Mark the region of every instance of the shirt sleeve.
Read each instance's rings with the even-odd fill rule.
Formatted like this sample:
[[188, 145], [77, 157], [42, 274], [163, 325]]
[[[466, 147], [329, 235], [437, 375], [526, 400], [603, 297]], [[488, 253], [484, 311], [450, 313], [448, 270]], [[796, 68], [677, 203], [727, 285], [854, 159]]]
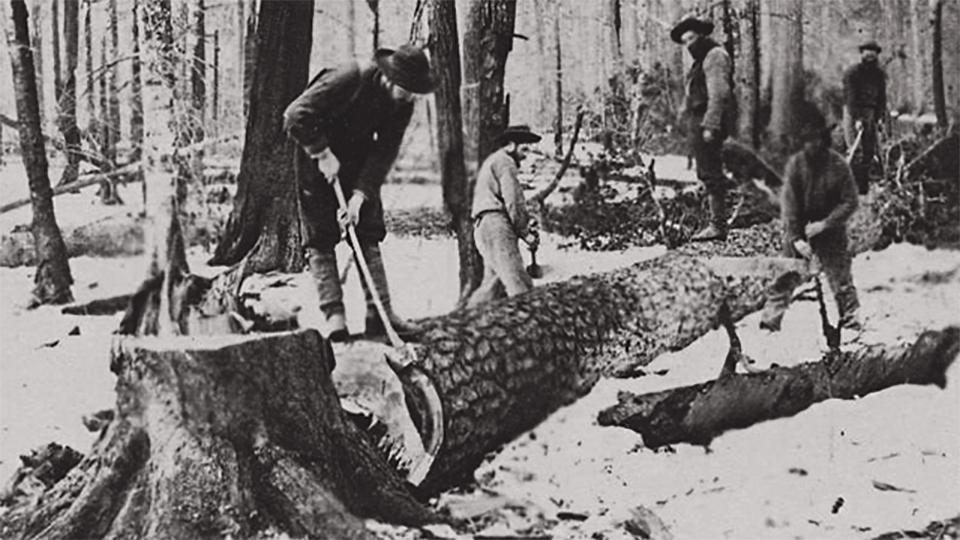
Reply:
[[379, 191], [397, 156], [408, 124], [411, 118], [413, 110], [413, 104], [407, 104], [399, 109], [378, 128], [376, 134], [377, 138], [360, 171], [357, 179], [356, 188], [369, 198], [372, 198], [379, 195]]
[[527, 235], [529, 223], [529, 216], [527, 211], [522, 189], [517, 178], [517, 167], [511, 160], [502, 160], [493, 164], [493, 172], [499, 184], [505, 210], [518, 236], [523, 237]]
[[843, 226], [856, 210], [858, 206], [858, 189], [850, 167], [842, 158], [836, 156], [830, 171], [837, 183], [839, 202], [823, 221], [827, 228], [835, 228]]
[[701, 126], [706, 129], [721, 130], [724, 112], [731, 100], [730, 75], [730, 58], [720, 46], [709, 51], [704, 61], [704, 70], [706, 81], [708, 102], [707, 107]]
[[801, 219], [803, 210], [800, 195], [801, 174], [798, 160], [795, 156], [789, 160], [784, 173], [784, 182], [781, 194], [781, 217], [783, 224], [783, 240], [782, 251], [785, 256], [792, 257], [799, 257], [793, 245], [795, 240], [804, 238], [804, 224]]
[[310, 83], [306, 88], [284, 111], [284, 130], [311, 155], [316, 155], [325, 149], [328, 145], [329, 129], [337, 114], [354, 93], [359, 83], [357, 65], [322, 70]]

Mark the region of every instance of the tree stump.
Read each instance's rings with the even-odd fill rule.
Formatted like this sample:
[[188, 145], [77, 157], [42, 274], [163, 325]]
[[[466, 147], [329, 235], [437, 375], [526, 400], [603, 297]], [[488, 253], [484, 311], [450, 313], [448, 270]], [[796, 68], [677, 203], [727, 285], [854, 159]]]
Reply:
[[11, 509], [0, 521], [0, 536], [32, 538], [194, 538], [216, 536], [247, 537], [262, 531], [279, 531], [293, 536], [355, 538], [369, 536], [357, 515], [413, 525], [433, 520], [432, 515], [411, 496], [400, 479], [342, 411], [330, 375], [333, 353], [314, 330], [265, 336], [159, 337], [119, 338], [110, 367], [118, 375], [116, 419], [105, 428], [90, 454], [32, 507]]

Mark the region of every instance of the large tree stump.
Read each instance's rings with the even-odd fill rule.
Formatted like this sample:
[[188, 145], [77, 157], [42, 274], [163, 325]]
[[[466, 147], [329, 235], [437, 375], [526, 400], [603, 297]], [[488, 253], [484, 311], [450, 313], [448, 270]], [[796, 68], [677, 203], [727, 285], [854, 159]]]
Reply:
[[0, 522], [0, 536], [34, 538], [194, 538], [220, 536], [247, 537], [261, 531], [274, 530], [297, 536], [349, 538], [368, 536], [358, 517], [375, 517], [397, 523], [418, 524], [432, 519], [430, 513], [410, 496], [404, 484], [342, 412], [330, 375], [331, 351], [314, 330], [257, 337], [225, 336], [197, 338], [121, 338], [110, 367], [118, 374], [116, 419], [105, 428], [90, 454], [33, 506], [11, 510]]
[[597, 419], [601, 425], [626, 427], [642, 434], [645, 445], [652, 448], [682, 442], [706, 445], [715, 437], [727, 430], [747, 427], [763, 420], [792, 416], [819, 402], [829, 399], [851, 399], [902, 384], [933, 384], [943, 389], [946, 383], [945, 372], [960, 350], [960, 328], [949, 327], [942, 331], [930, 331], [922, 334], [914, 344], [891, 347], [876, 345], [828, 356], [818, 362], [805, 363], [792, 367], [776, 367], [762, 373], [724, 376], [715, 381], [637, 396], [625, 391], [618, 398], [619, 404], [602, 411]]

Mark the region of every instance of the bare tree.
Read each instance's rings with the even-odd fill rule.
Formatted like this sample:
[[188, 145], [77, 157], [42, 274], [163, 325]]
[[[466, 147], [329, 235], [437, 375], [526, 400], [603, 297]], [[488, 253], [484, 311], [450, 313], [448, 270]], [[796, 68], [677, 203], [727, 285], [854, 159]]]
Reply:
[[[133, 56], [131, 63], [130, 119], [130, 130], [131, 150], [130, 161], [135, 164], [142, 160], [144, 140], [144, 112], [141, 49], [140, 24], [141, 20], [141, 0], [132, 0], [132, 10], [133, 18], [131, 30], [131, 36]], [[137, 173], [142, 176], [143, 171], [141, 166]]]
[[789, 151], [791, 144], [790, 140], [795, 130], [797, 119], [797, 110], [804, 97], [803, 78], [803, 4], [802, 0], [772, 0], [771, 6], [775, 36], [773, 41], [775, 60], [773, 64], [771, 114], [769, 129], [771, 146], [779, 153]]
[[98, 130], [98, 120], [95, 96], [96, 96], [95, 87], [94, 61], [92, 20], [93, 0], [86, 0], [83, 23], [85, 64], [85, 90], [87, 114], [87, 126], [86, 130], [88, 138], [95, 141], [99, 138], [97, 134]]
[[555, 55], [554, 71], [555, 85], [555, 97], [556, 111], [554, 125], [554, 137], [555, 155], [559, 156], [563, 155], [563, 76], [561, 38], [561, 0], [554, 0], [555, 6], [553, 31]]
[[115, 164], [118, 163], [117, 151], [121, 136], [121, 117], [119, 97], [118, 71], [119, 51], [118, 12], [117, 0], [109, 0], [107, 6], [108, 25], [107, 34], [109, 49], [108, 57], [109, 67], [104, 66], [108, 91], [106, 117], [108, 128], [107, 132], [108, 136], [109, 161]]
[[911, 34], [912, 64], [913, 68], [911, 72], [913, 101], [913, 111], [918, 115], [924, 112], [926, 106], [925, 101], [926, 90], [925, 83], [926, 82], [924, 65], [923, 42], [921, 39], [921, 19], [920, 15], [921, 5], [920, 0], [910, 0], [909, 6], [910, 14], [910, 30]]
[[206, 40], [205, 7], [204, 0], [195, 0], [193, 7], [193, 18], [192, 31], [194, 42], [192, 68], [190, 72], [190, 79], [191, 89], [190, 96], [191, 106], [189, 136], [189, 143], [193, 145], [192, 156], [192, 175], [195, 180], [203, 177], [203, 160], [204, 152], [201, 143], [205, 138], [206, 100], [206, 69], [207, 65], [206, 56]]
[[248, 8], [246, 16], [246, 26], [244, 34], [243, 67], [243, 101], [244, 121], [246, 124], [249, 120], [249, 112], [254, 73], [256, 65], [257, 54], [258, 36], [257, 30], [258, 18], [257, 8], [259, 5], [259, 0], [248, 0]]
[[37, 266], [34, 279], [36, 285], [33, 291], [32, 305], [73, 302], [70, 286], [73, 282], [71, 274], [65, 245], [55, 216], [39, 110], [38, 90], [29, 33], [27, 9], [24, 0], [10, 0], [13, 24], [12, 40], [9, 35], [7, 41], [13, 45], [9, 50], [12, 68], [18, 118], [20, 147], [29, 183], [33, 216], [31, 228], [36, 248]]
[[930, 22], [932, 33], [931, 61], [934, 107], [938, 125], [945, 128], [948, 123], [944, 85], [943, 62], [943, 39], [942, 24], [943, 0], [930, 0], [929, 4], [930, 10]]
[[45, 126], [44, 87], [45, 89], [43, 63], [43, 43], [44, 37], [43, 26], [42, 7], [44, 4], [43, 0], [33, 0], [29, 10], [29, 15], [32, 28], [30, 45], [33, 51], [37, 82], [37, 96], [40, 118], [40, 125]]
[[741, 0], [738, 10], [740, 14], [738, 25], [739, 35], [735, 68], [735, 88], [738, 106], [738, 134], [742, 140], [754, 147], [759, 144], [757, 120], [760, 97], [760, 55], [759, 46], [760, 20], [759, 13], [760, 9], [759, 0]]

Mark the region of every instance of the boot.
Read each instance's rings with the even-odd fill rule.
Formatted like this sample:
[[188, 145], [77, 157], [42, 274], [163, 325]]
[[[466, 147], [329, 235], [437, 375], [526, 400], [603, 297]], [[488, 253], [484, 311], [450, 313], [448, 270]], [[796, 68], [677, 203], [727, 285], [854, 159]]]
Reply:
[[727, 236], [727, 227], [726, 218], [727, 209], [726, 192], [709, 192], [709, 201], [711, 213], [711, 223], [692, 237], [691, 241], [697, 242], [719, 240], [725, 240]]
[[[393, 311], [381, 252], [378, 245], [362, 246], [363, 254], [371, 273], [373, 280], [391, 324], [401, 339], [408, 340], [414, 339], [420, 334], [420, 329], [415, 325], [398, 317]], [[363, 282], [367, 308], [365, 336], [370, 337], [380, 337], [386, 335], [386, 329], [377, 310], [373, 297], [365, 281]]]
[[325, 319], [325, 328], [321, 330], [329, 341], [345, 341], [349, 336], [345, 321], [345, 315], [342, 290], [337, 267], [336, 256], [334, 250], [322, 251], [311, 248], [308, 251], [308, 261], [310, 273], [314, 280], [318, 292], [320, 310]]

